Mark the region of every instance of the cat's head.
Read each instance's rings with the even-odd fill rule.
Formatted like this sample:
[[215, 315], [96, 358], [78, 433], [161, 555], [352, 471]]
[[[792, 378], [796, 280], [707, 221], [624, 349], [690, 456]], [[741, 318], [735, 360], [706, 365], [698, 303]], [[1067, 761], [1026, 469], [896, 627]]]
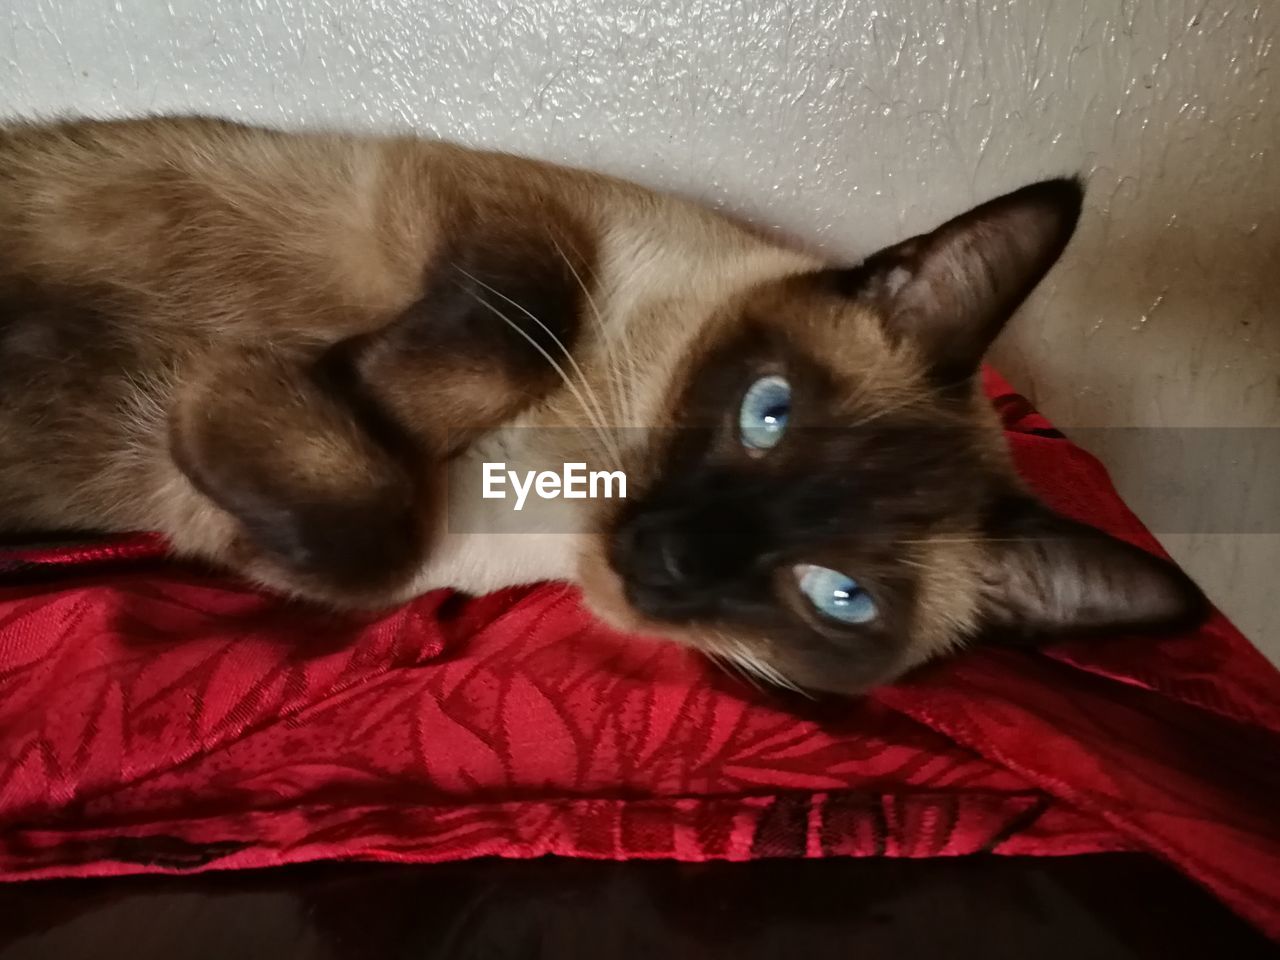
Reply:
[[1201, 616], [1205, 601], [1195, 585], [1171, 563], [1051, 512], [1026, 493], [1011, 465], [996, 417], [979, 386], [981, 357], [1009, 317], [1055, 262], [1071, 237], [1081, 208], [1082, 188], [1072, 180], [1039, 183], [982, 205], [935, 230], [879, 252], [855, 268], [822, 270], [765, 281], [720, 305], [663, 391], [666, 408], [629, 473], [629, 499], [608, 513], [580, 572], [587, 600], [606, 620], [692, 645], [782, 685], [844, 693], [860, 692], [964, 643], [1000, 639], [1035, 641], [1057, 637], [1177, 627]]

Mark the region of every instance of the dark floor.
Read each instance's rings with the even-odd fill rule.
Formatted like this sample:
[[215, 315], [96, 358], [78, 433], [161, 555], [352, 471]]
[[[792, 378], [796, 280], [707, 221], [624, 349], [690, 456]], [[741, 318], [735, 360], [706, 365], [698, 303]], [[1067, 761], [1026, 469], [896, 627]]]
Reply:
[[1193, 885], [1147, 858], [1109, 855], [1049, 860], [988, 857], [922, 861], [870, 860], [780, 861], [738, 865], [621, 864], [558, 860], [523, 862], [484, 861], [428, 867], [329, 864], [252, 873], [99, 881], [69, 881], [0, 886], [0, 960], [207, 960], [403, 958], [592, 958], [741, 958], [977, 958], [1226, 958], [1279, 957], [1280, 952]]

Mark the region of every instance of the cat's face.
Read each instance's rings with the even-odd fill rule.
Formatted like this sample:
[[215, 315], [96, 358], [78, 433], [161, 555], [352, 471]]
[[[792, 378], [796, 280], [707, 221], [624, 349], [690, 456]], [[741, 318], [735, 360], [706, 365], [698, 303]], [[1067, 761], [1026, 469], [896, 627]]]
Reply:
[[976, 636], [1042, 636], [1166, 626], [1196, 616], [1203, 601], [1194, 586], [1172, 566], [1092, 530], [1055, 516], [1026, 496], [1010, 465], [998, 424], [977, 383], [977, 366], [990, 340], [1063, 249], [1079, 213], [1079, 187], [1059, 181], [1026, 189], [982, 207], [930, 234], [882, 252], [854, 270], [835, 270], [771, 281], [724, 305], [668, 385], [669, 409], [632, 468], [629, 500], [606, 518], [581, 576], [589, 603], [615, 623], [689, 643], [778, 685], [845, 693], [861, 692]]

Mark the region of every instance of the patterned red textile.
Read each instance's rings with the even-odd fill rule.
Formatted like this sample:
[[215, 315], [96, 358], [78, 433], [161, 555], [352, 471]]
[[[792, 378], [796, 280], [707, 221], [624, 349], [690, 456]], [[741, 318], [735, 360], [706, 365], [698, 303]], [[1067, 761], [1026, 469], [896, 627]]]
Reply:
[[[1149, 850], [1184, 871], [1273, 937], [1280, 934], [1280, 676], [1221, 615], [1195, 634], [1057, 646], [1041, 653], [975, 651], [929, 668], [860, 702], [800, 707], [738, 684], [686, 650], [611, 633], [590, 620], [563, 585], [541, 585], [473, 599], [440, 591], [379, 619], [340, 617], [270, 599], [163, 560], [163, 542], [141, 536], [87, 546], [8, 549], [0, 562], [0, 879], [248, 868], [325, 858], [436, 861], [478, 856], [719, 859], [884, 855], [922, 857], [973, 853], [1056, 855], [1119, 850]], [[1153, 550], [1156, 543], [1118, 498], [1097, 461], [1062, 438], [994, 373], [986, 379], [1025, 477], [1057, 508]]]

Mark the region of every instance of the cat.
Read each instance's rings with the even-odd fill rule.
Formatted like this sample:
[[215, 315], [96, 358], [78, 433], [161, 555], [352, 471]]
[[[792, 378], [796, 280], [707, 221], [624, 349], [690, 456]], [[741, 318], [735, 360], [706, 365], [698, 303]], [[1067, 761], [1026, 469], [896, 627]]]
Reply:
[[[987, 346], [1068, 245], [1080, 213], [1084, 187], [1072, 178], [1035, 182], [850, 266], [835, 264], [700, 205], [599, 174], [425, 139], [283, 132], [195, 116], [0, 125], [0, 530], [160, 531], [177, 555], [209, 562], [273, 591], [338, 607], [387, 607], [439, 586], [474, 592], [551, 578], [577, 583], [589, 608], [613, 627], [691, 645], [776, 685], [855, 695], [965, 644], [1186, 627], [1206, 614], [1202, 592], [1171, 563], [1049, 511], [1021, 485], [977, 375]], [[555, 529], [485, 527], [477, 464], [521, 458], [536, 465], [599, 464], [626, 474], [627, 498], [588, 500]]]

